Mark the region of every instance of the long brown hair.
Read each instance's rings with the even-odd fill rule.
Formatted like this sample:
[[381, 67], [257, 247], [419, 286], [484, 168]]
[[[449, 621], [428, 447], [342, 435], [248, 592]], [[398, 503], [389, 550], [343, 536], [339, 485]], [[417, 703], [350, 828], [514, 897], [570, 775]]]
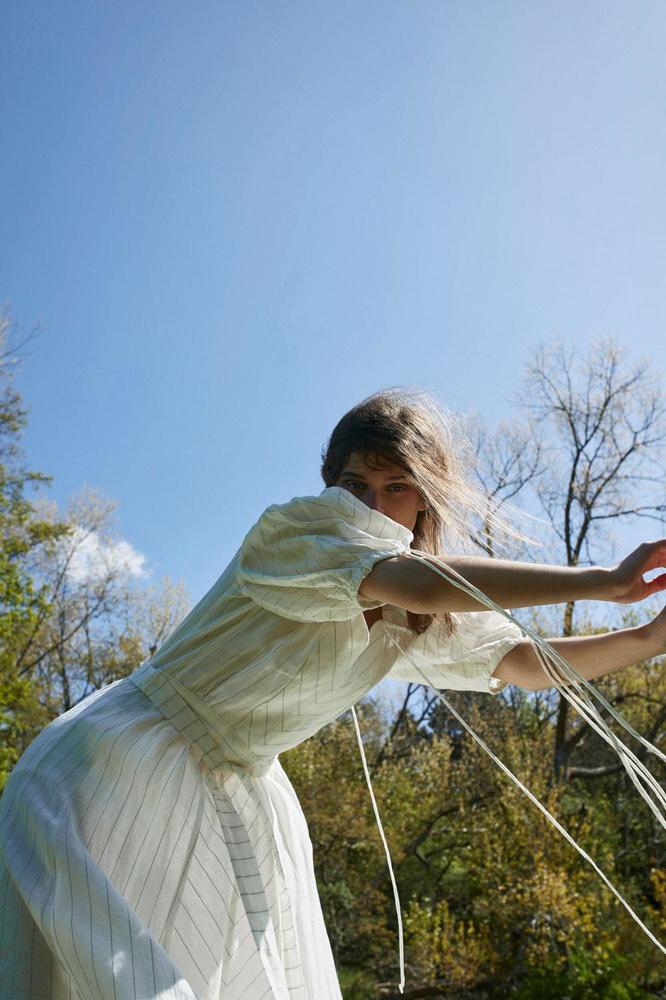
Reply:
[[[335, 486], [351, 452], [361, 453], [370, 468], [380, 468], [382, 459], [398, 465], [407, 471], [426, 505], [426, 509], [418, 512], [411, 547], [436, 555], [448, 552], [470, 551], [473, 547], [472, 515], [487, 516], [487, 500], [482, 490], [471, 482], [468, 472], [471, 462], [470, 448], [459, 419], [448, 413], [432, 395], [423, 389], [395, 387], [376, 392], [353, 407], [339, 420], [322, 452], [321, 475], [326, 486]], [[440, 620], [450, 635], [454, 631], [450, 613], [422, 614], [407, 612], [409, 625], [415, 632], [422, 632], [433, 620]]]

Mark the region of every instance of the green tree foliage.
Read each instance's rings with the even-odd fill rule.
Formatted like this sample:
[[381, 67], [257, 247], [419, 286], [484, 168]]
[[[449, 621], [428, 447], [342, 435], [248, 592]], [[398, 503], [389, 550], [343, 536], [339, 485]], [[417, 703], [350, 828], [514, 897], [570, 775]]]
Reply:
[[0, 790], [22, 751], [45, 724], [95, 690], [131, 672], [162, 641], [189, 609], [183, 586], [165, 578], [153, 587], [133, 587], [132, 559], [138, 556], [113, 532], [112, 517], [116, 505], [98, 491], [87, 489], [72, 499], [64, 516], [38, 493], [52, 478], [25, 468], [20, 442], [28, 412], [12, 382], [21, 346], [19, 332], [6, 310], [0, 319]]
[[27, 411], [12, 381], [17, 362], [16, 327], [6, 309], [0, 317], [0, 736], [0, 789], [8, 773], [25, 745], [46, 720], [34, 685], [20, 673], [21, 658], [41, 617], [48, 610], [48, 596], [44, 588], [36, 584], [30, 571], [31, 561], [38, 549], [47, 548], [66, 532], [66, 527], [40, 516], [35, 507], [32, 495], [36, 489], [50, 482], [50, 476], [26, 469], [19, 441], [27, 420]]
[[42, 699], [52, 716], [67, 711], [95, 690], [124, 676], [134, 670], [167, 635], [187, 611], [186, 595], [181, 585], [172, 583], [167, 577], [150, 588], [136, 585], [141, 581], [143, 558], [116, 534], [113, 521], [116, 504], [98, 490], [87, 489], [72, 498], [64, 515], [69, 531], [51, 550], [42, 552], [35, 568], [49, 595], [50, 609], [41, 619], [20, 668], [39, 685]]
[[[666, 963], [589, 866], [468, 736], [442, 724], [439, 732], [415, 724], [417, 712], [386, 751], [389, 726], [372, 702], [365, 702], [360, 716], [368, 761], [382, 760], [371, 774], [399, 885], [405, 930], [408, 989], [416, 997], [622, 997], [654, 996], [666, 982]], [[308, 819], [324, 913], [349, 1000], [397, 996], [397, 932], [391, 887], [362, 771], [353, 726], [344, 717], [311, 740], [282, 757]], [[514, 691], [511, 698], [456, 694], [452, 699], [474, 728], [601, 866], [658, 938], [666, 931], [666, 848], [661, 830], [622, 773], [605, 774], [602, 780], [555, 783], [552, 775], [554, 713], [532, 695]], [[666, 699], [664, 664], [659, 661], [626, 670], [625, 715], [644, 732], [651, 702]], [[598, 751], [590, 744], [584, 753], [592, 760]], [[619, 674], [607, 683], [620, 684]]]

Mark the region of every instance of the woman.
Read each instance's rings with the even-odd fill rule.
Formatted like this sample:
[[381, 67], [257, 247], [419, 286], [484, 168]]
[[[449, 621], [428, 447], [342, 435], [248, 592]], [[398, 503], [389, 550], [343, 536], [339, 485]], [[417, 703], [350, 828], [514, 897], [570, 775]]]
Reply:
[[[307, 825], [278, 757], [348, 709], [385, 676], [427, 680], [436, 687], [498, 692], [508, 681], [532, 690], [549, 685], [539, 661], [517, 625], [481, 605], [409, 555], [412, 547], [437, 556], [443, 543], [451, 553], [479, 499], [465, 479], [450, 430], [427, 397], [392, 390], [375, 394], [352, 409], [336, 426], [323, 457], [323, 492], [269, 507], [261, 516], [220, 578], [157, 652], [129, 677], [110, 685], [50, 724], [19, 760], [0, 804], [0, 902], [4, 940], [0, 993], [13, 1000], [135, 1000], [139, 998], [250, 1000], [332, 1000], [341, 996], [316, 890]], [[636, 601], [666, 587], [666, 574], [647, 585], [642, 573], [664, 564], [665, 542], [642, 546], [614, 569], [549, 567], [447, 554], [446, 563], [507, 609], [583, 598], [616, 601]], [[648, 625], [601, 636], [552, 642], [584, 677], [594, 677], [664, 651], [664, 613]]]

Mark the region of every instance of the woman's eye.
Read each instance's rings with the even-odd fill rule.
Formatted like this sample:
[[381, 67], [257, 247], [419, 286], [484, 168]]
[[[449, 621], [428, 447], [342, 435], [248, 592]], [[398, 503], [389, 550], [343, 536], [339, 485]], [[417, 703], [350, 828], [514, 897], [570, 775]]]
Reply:
[[[402, 492], [408, 489], [408, 486], [404, 484], [389, 484], [388, 489], [392, 492]], [[358, 481], [347, 480], [342, 484], [353, 489], [360, 488], [364, 488], [365, 484]]]

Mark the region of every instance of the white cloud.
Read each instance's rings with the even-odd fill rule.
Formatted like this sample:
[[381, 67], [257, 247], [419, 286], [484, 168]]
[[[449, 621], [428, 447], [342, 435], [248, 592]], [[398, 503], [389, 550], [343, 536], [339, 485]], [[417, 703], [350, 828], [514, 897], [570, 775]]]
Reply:
[[76, 583], [98, 579], [112, 571], [124, 573], [133, 578], [146, 578], [149, 574], [146, 565], [146, 557], [125, 540], [109, 541], [101, 538], [96, 531], [87, 533], [82, 528], [76, 528], [66, 541], [67, 547], [74, 546], [74, 552], [68, 565], [67, 574], [70, 580]]

